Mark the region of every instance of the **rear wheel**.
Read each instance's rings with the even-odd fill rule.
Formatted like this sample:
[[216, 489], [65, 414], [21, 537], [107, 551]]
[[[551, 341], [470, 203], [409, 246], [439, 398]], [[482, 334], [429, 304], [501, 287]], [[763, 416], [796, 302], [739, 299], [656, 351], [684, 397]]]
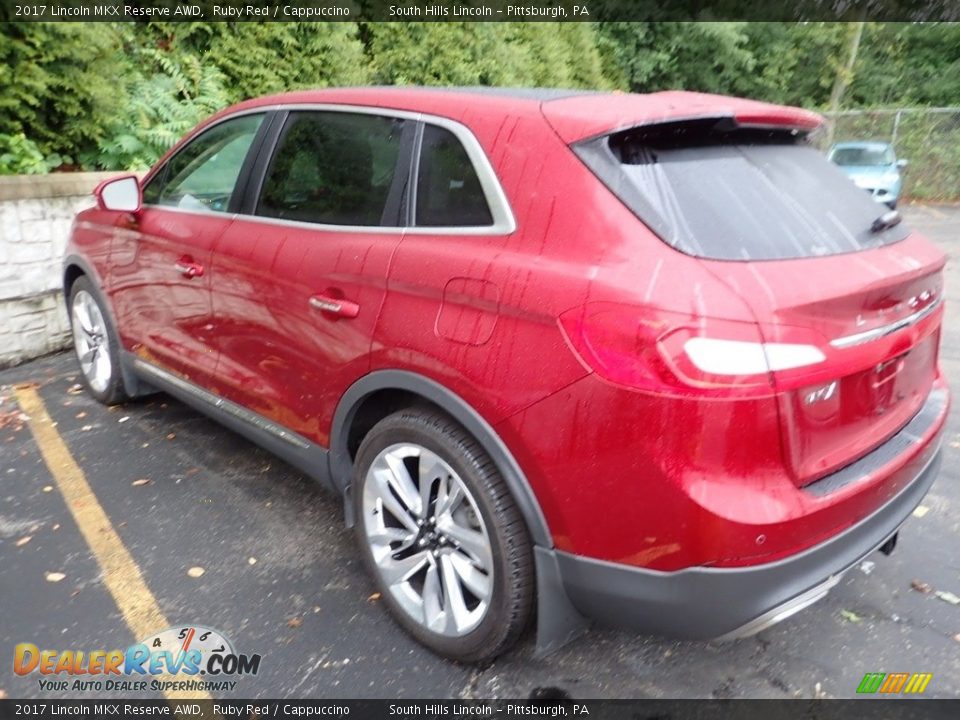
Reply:
[[100, 402], [109, 405], [120, 403], [128, 398], [124, 389], [119, 360], [119, 344], [115, 331], [108, 320], [109, 316], [92, 284], [87, 277], [79, 277], [71, 288], [68, 307], [76, 355], [80, 366], [82, 379], [90, 394]]
[[447, 416], [428, 408], [412, 408], [395, 413], [378, 423], [365, 437], [358, 451], [353, 489], [357, 521], [356, 531], [365, 561], [389, 609], [400, 624], [421, 643], [445, 657], [471, 662], [487, 661], [511, 647], [529, 620], [534, 588], [531, 546], [525, 525], [498, 471], [474, 438]]

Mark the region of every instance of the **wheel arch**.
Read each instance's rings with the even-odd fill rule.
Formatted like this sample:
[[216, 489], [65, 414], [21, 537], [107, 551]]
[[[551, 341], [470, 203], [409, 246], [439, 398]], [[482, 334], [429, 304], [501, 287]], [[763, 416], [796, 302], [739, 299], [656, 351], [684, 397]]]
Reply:
[[73, 285], [77, 279], [83, 276], [91, 277], [96, 284], [96, 278], [89, 273], [78, 261], [65, 263], [63, 270], [63, 284], [64, 302], [68, 301]]
[[[79, 278], [84, 277], [88, 278], [99, 303], [107, 315], [107, 320], [113, 327], [119, 339], [119, 329], [113, 308], [106, 295], [101, 278], [87, 261], [80, 256], [71, 254], [64, 258], [62, 268], [63, 290], [63, 301], [67, 311], [68, 322], [72, 323], [69, 305], [71, 291], [73, 286]], [[125, 392], [131, 398], [149, 394], [156, 390], [140, 379], [136, 374], [127, 359], [127, 354], [121, 344], [119, 349], [120, 367]]]
[[[345, 392], [335, 412], [330, 439], [330, 465], [333, 482], [340, 491], [349, 496], [353, 457], [363, 436], [375, 422], [397, 409], [424, 401], [442, 410], [463, 426], [479, 443], [497, 467], [522, 515], [535, 546], [553, 548], [553, 542], [546, 519], [531, 487], [517, 461], [493, 428], [468, 402], [436, 381], [412, 372], [400, 370], [379, 370], [362, 377]], [[379, 412], [370, 412], [370, 401], [379, 398], [385, 402], [378, 404]], [[348, 513], [348, 522], [353, 520]]]
[[[493, 461], [507, 485], [527, 526], [533, 545], [536, 580], [536, 657], [541, 657], [568, 643], [586, 630], [588, 622], [571, 603], [568, 598], [547, 522], [533, 491], [517, 462], [491, 425], [465, 400], [436, 381], [412, 372], [399, 370], [378, 370], [358, 379], [343, 395], [335, 413], [330, 438], [329, 458], [331, 481], [344, 495], [344, 508], [348, 526], [353, 524], [353, 505], [350, 487], [352, 468], [351, 444], [358, 445], [363, 435], [363, 427], [410, 403], [426, 402], [447, 413], [473, 435]], [[364, 402], [379, 399], [386, 401], [379, 412], [363, 416]]]

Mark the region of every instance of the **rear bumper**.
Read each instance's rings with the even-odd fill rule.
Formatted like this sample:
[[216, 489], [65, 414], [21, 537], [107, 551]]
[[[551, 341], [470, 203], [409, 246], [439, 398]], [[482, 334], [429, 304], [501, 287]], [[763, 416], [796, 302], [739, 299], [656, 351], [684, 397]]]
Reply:
[[640, 631], [683, 638], [700, 639], [749, 635], [785, 618], [820, 598], [838, 581], [841, 574], [892, 536], [920, 502], [932, 484], [940, 467], [941, 453], [937, 447], [920, 471], [896, 496], [860, 522], [814, 547], [775, 562], [747, 567], [729, 568], [696, 567], [673, 572], [663, 572], [592, 559], [554, 550], [562, 586], [573, 606], [583, 615], [603, 623]]

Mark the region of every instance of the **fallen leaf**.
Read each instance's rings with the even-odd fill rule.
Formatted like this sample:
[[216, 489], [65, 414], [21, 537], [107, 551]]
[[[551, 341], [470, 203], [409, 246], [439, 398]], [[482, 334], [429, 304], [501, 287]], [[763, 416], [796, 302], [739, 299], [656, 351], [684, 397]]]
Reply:
[[912, 514], [914, 517], [921, 518], [925, 516], [929, 512], [929, 508], [922, 505], [918, 505], [914, 510]]
[[91, 425], [85, 425], [83, 426], [82, 426], [81, 430], [85, 432], [93, 429], [93, 426]]
[[77, 395], [83, 393], [83, 386], [78, 383], [75, 383], [67, 389], [66, 393], [73, 395]]
[[130, 419], [129, 416], [124, 416], [120, 418], [119, 417], [118, 423], [123, 423], [129, 420]]
[[23, 422], [29, 420], [29, 417], [17, 410], [11, 410], [0, 413], [0, 429], [10, 426], [16, 431], [21, 429]]
[[149, 447], [149, 442], [144, 442], [141, 446], [142, 448], [146, 448]]
[[47, 493], [52, 492], [53, 488], [54, 487], [47, 485], [49, 486], [45, 486], [42, 488], [42, 492]]
[[935, 596], [942, 600], [951, 604], [952, 605], [960, 605], [960, 597], [951, 592], [945, 591], [936, 591]]
[[910, 582], [911, 589], [921, 593], [926, 594], [932, 592], [933, 588], [927, 583], [915, 579]]
[[0, 689], [0, 700], [7, 699], [7, 694], [5, 690]]
[[58, 531], [60, 529], [60, 525], [61, 524], [57, 523], [52, 526], [52, 530], [54, 531]]
[[376, 592], [372, 594], [367, 598], [368, 603], [369, 602], [373, 602], [379, 600], [381, 597], [381, 593], [377, 592]]
[[82, 419], [86, 417], [87, 415], [88, 414], [84, 411], [80, 411], [82, 412], [77, 413], [75, 417], [78, 419]]
[[850, 610], [841, 610], [840, 615], [846, 620], [853, 623], [860, 623], [863, 618], [856, 613]]
[[16, 541], [15, 546], [17, 547], [21, 547], [27, 544], [33, 537], [28, 535], [21, 538]]
[[67, 576], [63, 573], [57, 572], [47, 572], [45, 575], [46, 581], [55, 583], [62, 581]]
[[176, 437], [175, 433], [170, 433], [166, 435], [166, 439], [168, 440], [172, 440]]
[[960, 643], [960, 632], [953, 637], [953, 638], [956, 642]]
[[315, 614], [321, 612], [321, 607], [319, 606], [314, 606], [313, 611]]
[[290, 617], [286, 623], [287, 627], [294, 628], [300, 627], [303, 623], [302, 619], [298, 617]]
[[195, 566], [190, 568], [187, 572], [188, 576], [192, 578], [198, 578], [202, 576], [205, 572], [204, 568], [197, 566]]
[[79, 595], [81, 591], [78, 589], [76, 589], [72, 591], [70, 595], [71, 597], [75, 597]]
[[252, 566], [253, 564], [254, 566], [257, 562], [257, 558], [253, 557], [249, 557], [251, 558], [248, 558], [248, 564]]
[[141, 478], [132, 482], [132, 486], [142, 486], [147, 485], [152, 483], [152, 480], [147, 478]]
[[186, 477], [197, 473], [200, 472], [200, 469], [196, 467], [190, 467], [185, 473]]

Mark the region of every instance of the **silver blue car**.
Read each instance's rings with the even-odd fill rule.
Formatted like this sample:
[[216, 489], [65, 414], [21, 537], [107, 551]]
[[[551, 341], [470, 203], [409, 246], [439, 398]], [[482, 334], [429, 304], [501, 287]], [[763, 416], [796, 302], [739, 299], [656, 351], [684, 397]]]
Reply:
[[901, 169], [907, 165], [907, 161], [902, 159], [898, 160], [891, 145], [884, 142], [851, 141], [834, 144], [829, 151], [828, 158], [845, 172], [857, 186], [869, 192], [876, 201], [888, 205], [891, 209], [895, 208], [900, 197], [902, 185]]

